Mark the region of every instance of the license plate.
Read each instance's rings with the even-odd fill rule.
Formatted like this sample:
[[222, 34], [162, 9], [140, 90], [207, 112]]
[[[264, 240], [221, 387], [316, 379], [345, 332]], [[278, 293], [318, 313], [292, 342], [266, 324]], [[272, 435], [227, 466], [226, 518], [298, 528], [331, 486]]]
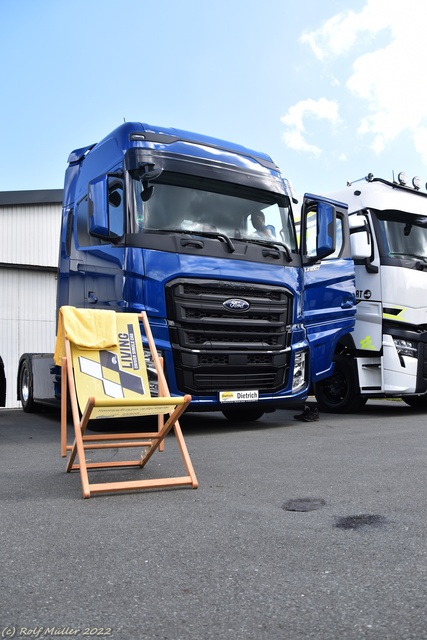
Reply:
[[221, 403], [229, 403], [252, 402], [257, 402], [259, 399], [259, 394], [258, 390], [247, 390], [245, 391], [223, 391], [219, 392], [219, 399]]

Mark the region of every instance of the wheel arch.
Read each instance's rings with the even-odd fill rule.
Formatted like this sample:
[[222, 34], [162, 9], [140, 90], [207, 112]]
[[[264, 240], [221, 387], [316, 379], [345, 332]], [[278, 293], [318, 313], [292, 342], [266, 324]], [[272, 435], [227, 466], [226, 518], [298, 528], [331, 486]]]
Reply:
[[340, 337], [337, 343], [335, 350], [335, 354], [350, 355], [354, 356], [356, 353], [356, 347], [352, 333], [347, 333]]
[[333, 374], [329, 377], [318, 382], [314, 387], [314, 392], [320, 409], [332, 413], [353, 413], [358, 411], [366, 404], [367, 398], [361, 395], [356, 362], [350, 353], [336, 353], [334, 359], [335, 365]]

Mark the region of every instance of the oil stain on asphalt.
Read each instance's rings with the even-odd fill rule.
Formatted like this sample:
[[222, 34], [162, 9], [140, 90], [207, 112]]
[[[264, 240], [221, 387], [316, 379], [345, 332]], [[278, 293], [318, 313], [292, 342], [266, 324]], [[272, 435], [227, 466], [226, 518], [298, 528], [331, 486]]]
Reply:
[[340, 529], [349, 530], [358, 530], [370, 527], [380, 528], [388, 522], [384, 516], [371, 514], [361, 514], [359, 515], [353, 515], [339, 518], [336, 520], [335, 527]]

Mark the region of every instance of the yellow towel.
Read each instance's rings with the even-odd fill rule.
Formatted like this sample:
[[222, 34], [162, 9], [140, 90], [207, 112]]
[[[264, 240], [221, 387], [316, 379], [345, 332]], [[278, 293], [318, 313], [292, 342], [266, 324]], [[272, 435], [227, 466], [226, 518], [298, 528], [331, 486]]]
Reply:
[[73, 343], [82, 348], [97, 350], [105, 349], [117, 346], [116, 316], [114, 311], [105, 310], [80, 309], [70, 306], [64, 306], [59, 309], [58, 329], [54, 357], [55, 363], [60, 366], [62, 362], [62, 357], [65, 353], [64, 341], [66, 336]]

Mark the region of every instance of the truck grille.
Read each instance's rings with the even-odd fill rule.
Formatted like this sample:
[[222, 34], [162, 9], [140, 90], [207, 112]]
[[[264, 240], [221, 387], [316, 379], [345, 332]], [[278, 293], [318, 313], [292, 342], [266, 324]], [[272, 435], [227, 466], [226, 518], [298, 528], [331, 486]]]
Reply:
[[[292, 296], [286, 288], [247, 283], [201, 279], [186, 280], [179, 278], [166, 285], [167, 314], [178, 387], [183, 393], [200, 394], [211, 394], [220, 391], [257, 389], [261, 392], [275, 392], [286, 386], [289, 370], [289, 348], [291, 340]], [[227, 310], [224, 302], [237, 299], [248, 303], [246, 310]]]

